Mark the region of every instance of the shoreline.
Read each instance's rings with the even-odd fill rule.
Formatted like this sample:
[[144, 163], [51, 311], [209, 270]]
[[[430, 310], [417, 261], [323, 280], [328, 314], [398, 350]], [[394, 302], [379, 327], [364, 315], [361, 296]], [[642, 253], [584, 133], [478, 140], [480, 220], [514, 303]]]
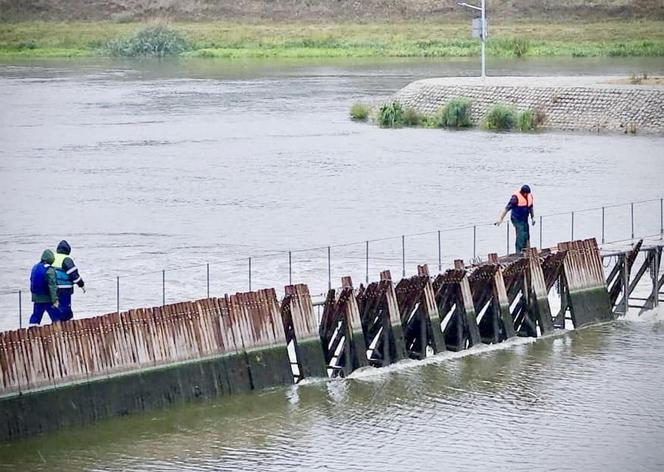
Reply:
[[[162, 23], [184, 34], [189, 40], [190, 48], [179, 56], [216, 59], [331, 58], [446, 58], [479, 57], [480, 42], [470, 37], [468, 21], [453, 20], [445, 22], [420, 21], [356, 23], [340, 22], [321, 23], [303, 22], [260, 22], [246, 23], [216, 22], [178, 22]], [[490, 37], [487, 42], [487, 56], [494, 58], [563, 57], [664, 57], [664, 20], [624, 20], [548, 22], [537, 20], [532, 22], [512, 21], [492, 24]], [[106, 45], [115, 39], [126, 37], [143, 28], [157, 23], [148, 21], [134, 22], [82, 21], [23, 21], [19, 22], [0, 22], [0, 58], [74, 58], [107, 56]]]

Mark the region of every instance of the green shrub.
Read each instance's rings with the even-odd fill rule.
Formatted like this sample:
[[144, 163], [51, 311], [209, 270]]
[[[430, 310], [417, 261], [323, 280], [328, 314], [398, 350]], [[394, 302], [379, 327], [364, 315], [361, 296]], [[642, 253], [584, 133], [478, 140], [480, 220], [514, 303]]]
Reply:
[[350, 116], [352, 120], [361, 121], [366, 121], [369, 115], [369, 111], [370, 111], [368, 106], [359, 102], [355, 102], [351, 107], [350, 112]]
[[190, 49], [190, 43], [184, 34], [165, 25], [153, 25], [138, 31], [132, 36], [117, 38], [107, 43], [106, 49], [110, 55], [125, 57], [162, 57], [170, 55], [177, 55]]
[[22, 50], [28, 49], [31, 50], [36, 49], [38, 48], [38, 44], [33, 40], [27, 40], [25, 41], [21, 41], [16, 44], [17, 49]]
[[460, 128], [472, 126], [471, 115], [471, 102], [468, 98], [460, 97], [451, 100], [441, 111], [439, 115], [439, 126]]
[[518, 114], [517, 123], [517, 128], [521, 131], [533, 131], [536, 127], [534, 112], [531, 110], [527, 110]]
[[508, 45], [509, 49], [515, 57], [521, 57], [525, 56], [530, 48], [530, 43], [528, 39], [522, 38], [514, 38], [508, 41]]
[[502, 104], [496, 104], [487, 113], [484, 124], [485, 128], [491, 130], [508, 130], [514, 128], [517, 120], [515, 109]]
[[424, 116], [415, 109], [411, 107], [406, 108], [403, 114], [403, 122], [405, 126], [418, 126], [422, 124], [425, 118]]
[[423, 127], [430, 128], [437, 128], [441, 127], [440, 120], [440, 114], [436, 114], [432, 115], [423, 115], [422, 117], [421, 124]]
[[404, 122], [404, 111], [400, 103], [395, 101], [389, 104], [384, 104], [380, 107], [377, 119], [379, 126], [384, 127], [390, 127], [394, 128], [403, 126]]

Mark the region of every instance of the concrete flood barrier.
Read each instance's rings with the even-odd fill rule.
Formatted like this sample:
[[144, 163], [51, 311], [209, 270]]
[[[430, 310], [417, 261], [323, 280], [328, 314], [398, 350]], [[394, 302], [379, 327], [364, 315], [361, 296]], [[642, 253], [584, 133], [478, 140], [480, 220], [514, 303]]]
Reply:
[[[0, 439], [6, 441], [66, 426], [90, 423], [104, 418], [160, 408], [173, 403], [291, 384], [308, 377], [343, 377], [360, 368], [385, 366], [406, 358], [420, 359], [447, 350], [459, 351], [481, 343], [498, 343], [515, 336], [540, 336], [570, 320], [575, 327], [612, 319], [616, 303], [625, 305], [642, 276], [649, 271], [653, 289], [642, 308], [657, 306], [664, 277], [658, 277], [663, 244], [645, 247], [640, 243], [622, 252], [602, 255], [595, 239], [562, 243], [546, 250], [528, 249], [521, 255], [498, 256], [490, 253], [486, 261], [468, 266], [458, 259], [452, 268], [431, 278], [427, 266], [418, 266], [418, 275], [393, 283], [390, 271], [381, 272], [379, 281], [355, 289], [349, 276], [342, 278], [341, 287], [328, 292], [321, 320], [316, 319], [308, 286], [301, 284], [288, 286], [280, 303], [273, 288], [157, 307], [138, 309], [41, 327], [0, 333]], [[554, 320], [548, 298], [558, 294], [562, 305]], [[605, 278], [602, 257], [617, 260]], [[644, 263], [629, 277], [639, 254], [645, 254]]]
[[393, 98], [407, 108], [411, 107], [422, 113], [430, 115], [435, 113], [447, 104], [450, 100], [463, 97], [471, 101], [471, 119], [474, 124], [480, 124], [491, 107], [499, 103], [514, 107], [519, 111], [536, 110], [544, 120], [539, 126], [545, 129], [618, 132], [664, 134], [664, 87], [612, 83], [612, 77], [489, 77], [485, 79], [464, 77], [451, 78], [436, 78], [419, 80], [411, 83], [396, 93]]

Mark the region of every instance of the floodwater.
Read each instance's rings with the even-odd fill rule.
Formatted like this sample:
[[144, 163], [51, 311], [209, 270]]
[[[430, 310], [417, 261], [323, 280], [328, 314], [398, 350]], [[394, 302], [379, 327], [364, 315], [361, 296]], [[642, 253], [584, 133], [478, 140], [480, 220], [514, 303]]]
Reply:
[[[421, 61], [230, 62], [224, 61], [112, 62], [21, 62], [0, 65], [0, 245], [5, 255], [0, 278], [0, 329], [18, 328], [18, 290], [23, 290], [23, 324], [29, 310], [29, 271], [43, 250], [67, 238], [88, 290], [74, 295], [74, 312], [80, 317], [115, 311], [119, 293], [120, 309], [206, 297], [209, 278], [211, 296], [249, 289], [249, 260], [252, 256], [252, 288], [276, 287], [280, 294], [289, 280], [289, 249], [291, 253], [290, 280], [308, 283], [313, 294], [322, 293], [328, 286], [327, 248], [329, 244], [332, 286], [347, 274], [359, 283], [366, 278], [366, 239], [369, 243], [369, 275], [372, 280], [385, 268], [400, 276], [403, 251], [408, 275], [423, 261], [438, 269], [437, 230], [441, 230], [441, 263], [506, 251], [507, 229], [491, 225], [513, 190], [526, 181], [533, 187], [538, 215], [576, 210], [574, 237], [601, 236], [601, 210], [579, 213], [581, 209], [664, 196], [664, 137], [551, 133], [505, 134], [414, 129], [388, 130], [348, 120], [348, 108], [356, 100], [378, 103], [412, 80], [426, 77], [475, 74], [476, 61]], [[489, 64], [491, 73], [541, 75], [657, 73], [664, 73], [664, 60], [652, 59], [511, 61]], [[635, 205], [635, 234], [659, 234], [660, 201]], [[606, 209], [606, 241], [630, 237], [629, 206]], [[543, 219], [543, 246], [571, 238], [571, 214]], [[533, 228], [533, 242], [539, 244], [539, 228]], [[479, 225], [474, 246], [472, 224]]]
[[27, 471], [230, 471], [234, 470], [289, 471], [293, 470], [368, 471], [422, 471], [445, 470], [470, 471], [660, 471], [664, 469], [664, 408], [661, 401], [664, 382], [664, 323], [660, 320], [619, 321], [534, 341], [526, 339], [469, 352], [402, 363], [392, 367], [357, 373], [345, 380], [314, 381], [307, 384], [204, 401], [142, 415], [109, 420], [90, 427], [69, 429], [0, 447], [0, 469]]
[[[250, 256], [252, 288], [305, 281], [318, 294], [328, 285], [328, 245], [333, 286], [347, 273], [363, 282], [367, 266], [372, 280], [383, 268], [401, 276], [403, 254], [408, 275], [424, 261], [437, 270], [439, 229], [442, 262], [505, 251], [507, 232], [490, 225], [514, 189], [526, 181], [534, 188], [537, 214], [550, 214], [533, 231], [533, 242], [547, 246], [572, 237], [601, 237], [601, 206], [664, 196], [664, 137], [554, 133], [517, 134], [415, 129], [385, 130], [348, 120], [348, 109], [356, 99], [377, 103], [416, 78], [475, 74], [475, 61], [394, 61], [258, 62], [190, 61], [158, 62], [19, 62], [0, 65], [0, 241], [5, 257], [0, 279], [0, 330], [18, 327], [18, 290], [27, 291], [29, 270], [43, 249], [67, 238], [89, 292], [74, 295], [76, 317], [115, 311], [119, 293], [120, 309], [205, 296], [209, 282], [211, 296], [248, 289]], [[466, 355], [449, 355], [359, 374], [342, 381], [324, 381], [208, 401], [59, 432], [0, 447], [0, 470], [487, 470], [663, 470], [664, 412], [661, 400], [664, 381], [664, 326], [658, 317], [602, 325], [533, 342], [520, 340]], [[494, 74], [550, 75], [664, 73], [662, 59], [499, 61], [488, 64]], [[630, 205], [605, 209], [605, 240], [622, 240], [631, 237]], [[635, 204], [634, 234], [651, 235], [660, 231], [660, 200]], [[30, 301], [24, 292], [23, 324]]]

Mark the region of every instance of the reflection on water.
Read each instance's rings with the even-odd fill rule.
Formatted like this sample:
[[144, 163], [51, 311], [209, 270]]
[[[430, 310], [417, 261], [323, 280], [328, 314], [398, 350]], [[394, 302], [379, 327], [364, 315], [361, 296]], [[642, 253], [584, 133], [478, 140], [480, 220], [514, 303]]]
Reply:
[[452, 467], [456, 470], [642, 470], [660, 470], [664, 463], [664, 409], [661, 402], [661, 388], [664, 383], [664, 325], [661, 321], [637, 322], [620, 321], [562, 334], [536, 341], [519, 339], [506, 345], [480, 348], [480, 353], [448, 354], [421, 362], [409, 361], [387, 368], [360, 372], [345, 380], [309, 381], [297, 386], [210, 400], [157, 412], [105, 421], [95, 426], [57, 432], [0, 448], [0, 465], [21, 470], [279, 470], [437, 470]]

